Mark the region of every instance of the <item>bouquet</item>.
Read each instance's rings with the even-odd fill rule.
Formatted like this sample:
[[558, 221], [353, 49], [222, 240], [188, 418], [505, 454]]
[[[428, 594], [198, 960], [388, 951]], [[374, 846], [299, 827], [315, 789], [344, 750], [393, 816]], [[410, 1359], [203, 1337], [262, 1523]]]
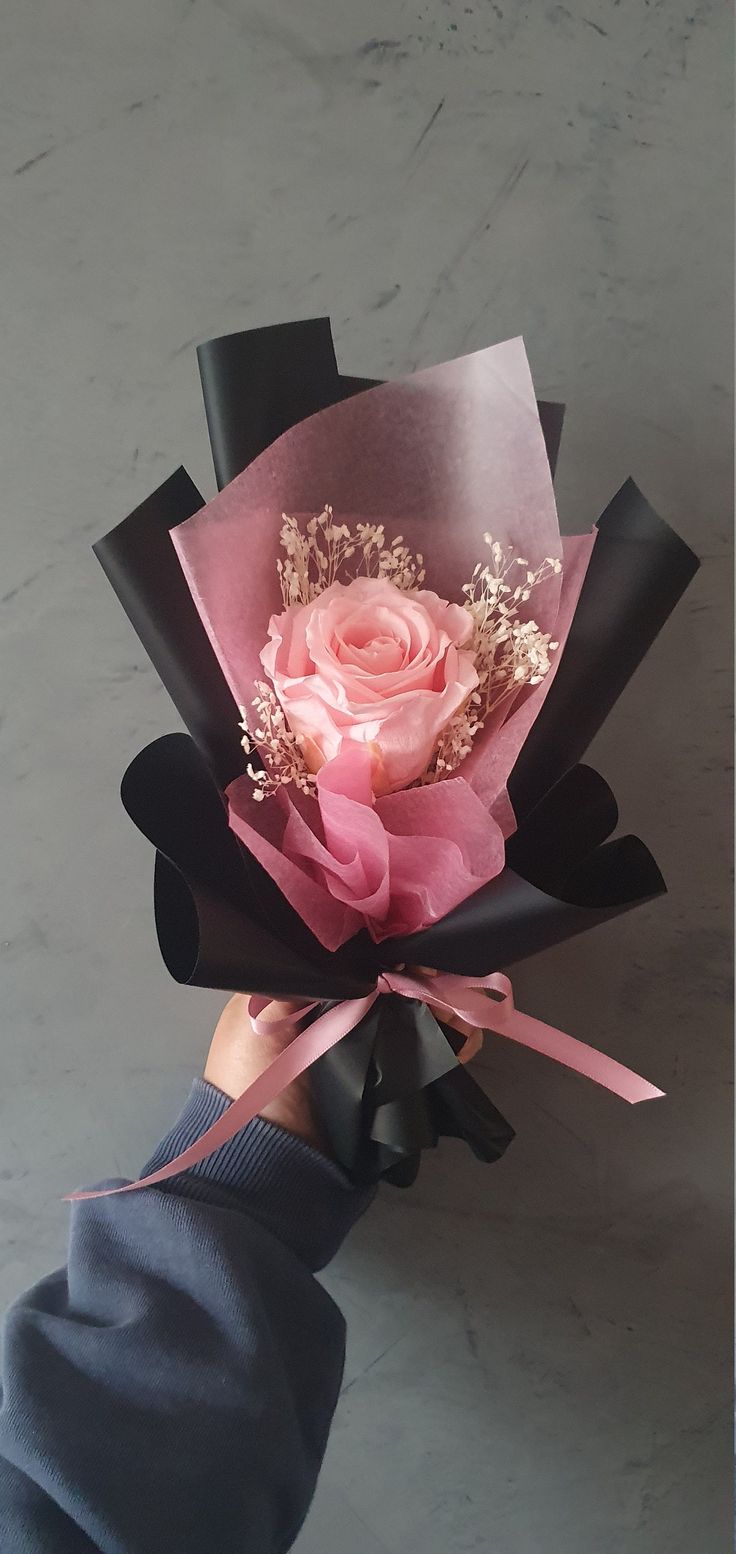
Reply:
[[279, 1057], [198, 1143], [148, 1181], [185, 1169], [230, 1137], [290, 1080], [310, 1066], [333, 1154], [354, 1181], [412, 1182], [423, 1150], [444, 1135], [460, 1136], [486, 1162], [501, 1157], [514, 1132], [466, 1070], [469, 1045], [452, 1019], [524, 1042], [634, 1102], [663, 1093], [602, 1053], [515, 1010], [507, 969], [513, 962], [586, 930], [664, 891], [662, 877], [645, 845], [632, 836], [611, 839], [618, 816], [611, 790], [580, 758], [697, 568], [697, 560], [628, 480], [591, 533], [561, 538], [552, 485], [563, 407], [536, 402], [523, 342], [515, 339], [384, 385], [339, 375], [326, 319], [225, 336], [200, 348], [199, 357], [219, 494], [207, 505], [181, 469], [94, 549], [189, 731], [159, 739], [137, 756], [123, 778], [122, 802], [155, 847], [155, 918], [163, 960], [178, 982], [250, 993], [256, 1029], [271, 998], [295, 1000], [292, 1038]]

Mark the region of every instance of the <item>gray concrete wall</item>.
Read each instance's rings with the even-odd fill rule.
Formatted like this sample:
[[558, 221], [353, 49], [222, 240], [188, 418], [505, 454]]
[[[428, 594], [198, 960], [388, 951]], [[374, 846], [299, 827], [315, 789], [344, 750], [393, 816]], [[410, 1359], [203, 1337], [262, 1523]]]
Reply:
[[540, 394], [569, 402], [558, 486], [564, 528], [588, 526], [628, 473], [704, 558], [702, 572], [596, 743], [593, 756], [617, 788], [624, 826], [645, 836], [666, 872], [670, 897], [519, 969], [518, 1002], [641, 1069], [669, 1091], [667, 1101], [631, 1110], [531, 1055], [490, 1039], [478, 1067], [520, 1135], [503, 1165], [484, 1170], [450, 1143], [429, 1160], [413, 1193], [386, 1192], [326, 1276], [350, 1323], [347, 1380], [314, 1510], [297, 1547], [304, 1554], [726, 1554], [729, 1432], [725, 1353], [728, 1318], [727, 766], [731, 204], [730, 139], [731, 10], [725, 0], [417, 1], [158, 0], [5, 0], [2, 19], [2, 333], [0, 415], [3, 520], [2, 955], [4, 964], [0, 1118], [0, 1294], [5, 1301], [63, 1257], [66, 1215], [61, 1192], [107, 1173], [135, 1173], [200, 1068], [219, 998], [174, 987], [160, 965], [151, 922], [151, 855], [117, 803], [118, 777], [141, 743], [177, 725], [172, 709], [88, 548], [182, 460], [207, 492], [213, 489], [192, 344], [216, 333], [329, 311], [345, 371], [390, 375], [523, 332]]

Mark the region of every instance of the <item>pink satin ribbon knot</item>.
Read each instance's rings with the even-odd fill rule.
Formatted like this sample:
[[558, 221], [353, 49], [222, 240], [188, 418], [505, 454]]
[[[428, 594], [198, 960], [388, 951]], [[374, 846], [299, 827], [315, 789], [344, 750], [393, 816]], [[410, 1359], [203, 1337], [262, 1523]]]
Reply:
[[[483, 977], [466, 977], [442, 972], [432, 977], [401, 971], [386, 971], [379, 976], [375, 989], [363, 997], [345, 1001], [328, 1010], [294, 1038], [253, 1083], [197, 1141], [168, 1164], [143, 1179], [104, 1192], [80, 1192], [68, 1195], [67, 1201], [78, 1201], [133, 1191], [162, 1182], [194, 1166], [231, 1139], [279, 1095], [281, 1091], [362, 1022], [380, 996], [391, 993], [425, 1002], [441, 1014], [457, 1016], [473, 1026], [492, 1031], [537, 1051], [594, 1081], [632, 1104], [660, 1097], [665, 1093], [613, 1059], [557, 1029], [515, 1009], [510, 978], [499, 972]], [[249, 1012], [256, 1032], [279, 1034], [293, 1028], [318, 1005], [315, 1001], [296, 1008], [286, 1019], [271, 1022], [261, 1017], [272, 1001], [256, 995], [249, 1000]]]

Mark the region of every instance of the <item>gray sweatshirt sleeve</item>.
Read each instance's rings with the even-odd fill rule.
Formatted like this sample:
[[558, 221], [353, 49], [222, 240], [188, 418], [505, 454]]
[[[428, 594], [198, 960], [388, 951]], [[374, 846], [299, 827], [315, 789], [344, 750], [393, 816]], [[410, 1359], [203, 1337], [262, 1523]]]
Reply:
[[[294, 1137], [258, 1118], [207, 1161], [161, 1188], [76, 1204], [72, 1209], [68, 1264], [21, 1297], [5, 1317], [0, 1375], [0, 1554], [284, 1554], [298, 1534], [315, 1487], [343, 1372], [345, 1330], [341, 1313], [313, 1276], [331, 1257], [372, 1196], [353, 1188], [338, 1168]], [[202, 1080], [196, 1081], [183, 1114], [145, 1169], [154, 1170], [192, 1142], [227, 1108], [228, 1100]]]

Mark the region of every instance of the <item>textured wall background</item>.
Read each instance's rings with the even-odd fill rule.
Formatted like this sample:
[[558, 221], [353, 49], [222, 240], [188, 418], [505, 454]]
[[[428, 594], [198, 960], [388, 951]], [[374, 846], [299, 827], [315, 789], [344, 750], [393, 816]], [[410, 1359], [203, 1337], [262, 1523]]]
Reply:
[[640, 1067], [669, 1090], [667, 1102], [632, 1111], [528, 1054], [489, 1040], [481, 1062], [491, 1092], [520, 1133], [504, 1164], [487, 1171], [446, 1143], [407, 1196], [387, 1190], [327, 1276], [350, 1321], [350, 1363], [323, 1478], [299, 1554], [724, 1554], [729, 1545], [725, 1483], [731, 1449], [724, 1358], [728, 1320], [727, 758], [731, 212], [730, 117], [731, 12], [723, 0], [571, 0], [566, 4], [304, 0], [125, 0], [5, 0], [0, 26], [3, 311], [0, 404], [3, 499], [2, 953], [5, 966], [0, 1115], [0, 1295], [6, 1300], [64, 1255], [63, 1189], [110, 1172], [135, 1173], [200, 1067], [219, 999], [173, 986], [160, 965], [151, 925], [151, 853], [116, 801], [120, 772], [142, 743], [177, 724], [172, 710], [90, 552], [89, 545], [183, 460], [202, 489], [213, 491], [193, 346], [215, 333], [329, 311], [345, 371], [386, 376], [523, 332], [540, 394], [569, 403], [557, 488], [565, 528], [589, 524], [628, 472], [703, 557], [703, 570], [592, 751], [620, 797], [623, 825], [647, 838], [668, 877], [670, 897], [519, 969], [518, 1002]]

